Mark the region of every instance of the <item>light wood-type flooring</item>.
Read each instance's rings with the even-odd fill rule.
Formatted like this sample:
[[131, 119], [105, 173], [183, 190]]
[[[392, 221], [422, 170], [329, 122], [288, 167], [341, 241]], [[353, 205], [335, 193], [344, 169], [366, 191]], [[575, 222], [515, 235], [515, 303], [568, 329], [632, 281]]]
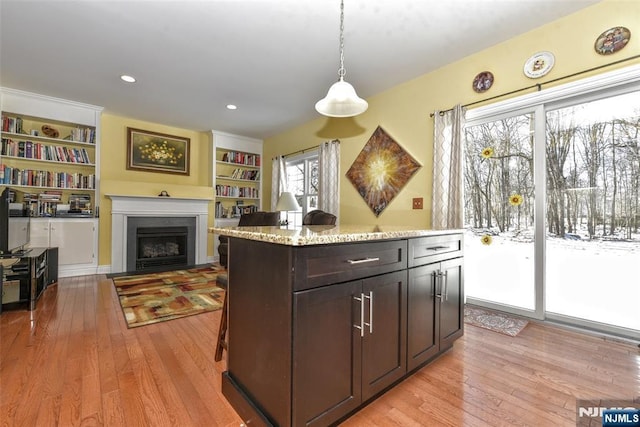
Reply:
[[[238, 426], [242, 421], [222, 396], [220, 386], [224, 362], [214, 363], [214, 349], [220, 311], [131, 329], [127, 328], [111, 281], [103, 276], [85, 276], [63, 279], [46, 290], [33, 312], [22, 310], [5, 311], [0, 317], [0, 426], [81, 426]], [[490, 426], [513, 425], [548, 426], [576, 426], [576, 399], [632, 398], [640, 395], [640, 351], [635, 345], [582, 334], [554, 327], [530, 323], [520, 335], [514, 338], [471, 326], [466, 327], [465, 334], [451, 350], [395, 387], [344, 422], [344, 426]]]

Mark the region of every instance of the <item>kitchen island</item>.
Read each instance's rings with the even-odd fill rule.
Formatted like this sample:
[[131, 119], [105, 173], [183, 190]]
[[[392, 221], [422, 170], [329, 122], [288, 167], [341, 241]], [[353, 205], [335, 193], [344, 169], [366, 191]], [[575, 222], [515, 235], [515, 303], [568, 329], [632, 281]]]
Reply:
[[306, 226], [299, 229], [276, 227], [250, 227], [210, 228], [211, 232], [229, 237], [228, 283], [228, 340], [227, 370], [223, 375], [222, 392], [247, 425], [324, 426], [340, 421], [449, 348], [463, 333], [463, 244], [461, 230], [442, 231], [420, 230], [396, 226]]

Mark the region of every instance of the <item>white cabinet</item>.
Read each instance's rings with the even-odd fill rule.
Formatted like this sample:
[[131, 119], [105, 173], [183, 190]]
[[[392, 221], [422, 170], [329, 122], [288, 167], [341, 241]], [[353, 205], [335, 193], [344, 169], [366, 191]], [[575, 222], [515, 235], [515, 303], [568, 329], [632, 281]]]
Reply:
[[97, 220], [92, 218], [32, 218], [30, 232], [30, 247], [58, 247], [59, 267], [60, 267], [59, 276], [66, 276], [86, 274], [95, 274], [97, 266]]

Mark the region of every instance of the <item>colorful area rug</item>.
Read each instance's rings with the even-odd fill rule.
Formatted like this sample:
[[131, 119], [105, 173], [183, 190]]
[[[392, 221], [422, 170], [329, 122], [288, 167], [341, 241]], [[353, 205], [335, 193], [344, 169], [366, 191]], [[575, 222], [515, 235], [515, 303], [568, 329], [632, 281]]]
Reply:
[[212, 265], [205, 267], [137, 275], [114, 277], [113, 281], [129, 328], [165, 321], [217, 310], [222, 307], [224, 299], [224, 290], [216, 285], [217, 275], [227, 273], [222, 267]]
[[464, 319], [465, 323], [511, 336], [516, 336], [523, 330], [528, 323], [528, 321], [523, 319], [514, 318], [500, 313], [467, 306], [464, 307]]

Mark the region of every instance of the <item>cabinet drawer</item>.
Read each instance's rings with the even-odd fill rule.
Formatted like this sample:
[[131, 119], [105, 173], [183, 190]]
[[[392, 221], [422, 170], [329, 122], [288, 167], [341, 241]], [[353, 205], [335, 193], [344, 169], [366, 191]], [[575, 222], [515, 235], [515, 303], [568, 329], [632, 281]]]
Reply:
[[410, 268], [452, 258], [461, 257], [463, 254], [463, 236], [460, 232], [454, 234], [424, 237], [417, 238], [409, 240], [408, 249], [408, 265]]
[[294, 291], [302, 290], [366, 277], [407, 268], [407, 240], [398, 240], [396, 241], [372, 242], [339, 245], [299, 247], [294, 250]]
[[2, 298], [1, 300], [3, 304], [11, 303], [12, 302], [16, 302], [20, 300], [20, 280], [14, 280], [12, 281], [7, 281], [2, 284]]

